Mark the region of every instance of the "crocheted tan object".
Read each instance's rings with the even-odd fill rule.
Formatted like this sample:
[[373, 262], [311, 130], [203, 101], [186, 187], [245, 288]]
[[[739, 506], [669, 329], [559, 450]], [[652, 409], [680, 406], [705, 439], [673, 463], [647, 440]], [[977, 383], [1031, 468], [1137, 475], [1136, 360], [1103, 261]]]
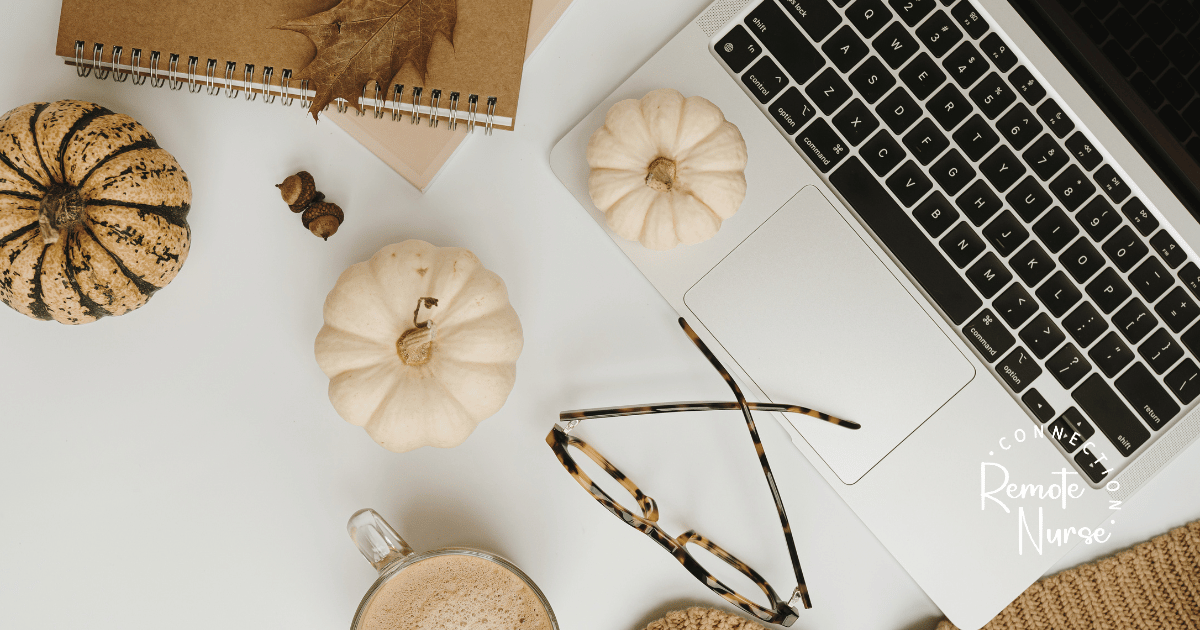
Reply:
[[709, 608], [699, 607], [693, 607], [688, 609], [671, 612], [662, 618], [647, 625], [644, 630], [766, 630], [763, 626], [757, 623], [732, 614]]
[[[1196, 521], [1105, 559], [1064, 571], [1035, 583], [985, 626], [983, 630], [1200, 630], [1200, 521]], [[936, 630], [957, 630], [949, 621], [943, 619]]]

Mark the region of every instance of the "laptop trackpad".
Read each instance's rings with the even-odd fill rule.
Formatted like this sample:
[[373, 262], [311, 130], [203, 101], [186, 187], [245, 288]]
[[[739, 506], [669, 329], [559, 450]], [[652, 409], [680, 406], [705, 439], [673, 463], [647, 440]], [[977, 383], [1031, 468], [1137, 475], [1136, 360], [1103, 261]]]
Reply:
[[852, 431], [802, 416], [783, 414], [843, 483], [853, 484], [974, 377], [974, 368], [816, 187], [802, 189], [684, 295], [685, 304], [772, 402], [798, 404], [862, 423], [862, 430]]

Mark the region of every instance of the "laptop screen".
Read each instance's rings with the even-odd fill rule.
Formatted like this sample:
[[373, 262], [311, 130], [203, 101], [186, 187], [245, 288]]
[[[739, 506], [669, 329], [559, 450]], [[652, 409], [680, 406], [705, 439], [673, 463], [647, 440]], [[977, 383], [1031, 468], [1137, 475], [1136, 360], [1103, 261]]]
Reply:
[[1187, 0], [1009, 0], [1055, 54], [1063, 62], [1196, 218], [1200, 222], [1200, 11]]

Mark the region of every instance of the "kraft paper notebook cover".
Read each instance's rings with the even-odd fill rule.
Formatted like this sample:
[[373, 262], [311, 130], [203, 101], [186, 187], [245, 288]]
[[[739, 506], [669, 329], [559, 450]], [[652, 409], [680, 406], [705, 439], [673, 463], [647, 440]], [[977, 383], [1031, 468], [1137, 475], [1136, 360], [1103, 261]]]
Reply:
[[[377, 119], [369, 115], [359, 116], [354, 112], [341, 113], [327, 112], [329, 120], [335, 123], [394, 170], [424, 193], [441, 169], [467, 138], [465, 126], [450, 134], [426, 124], [414, 125], [408, 124], [396, 125], [390, 124], [390, 118]], [[533, 0], [525, 58], [529, 57], [574, 0]]]
[[[314, 91], [301, 81], [292, 78], [316, 56], [316, 48], [304, 34], [270, 28], [335, 7], [338, 0], [104, 0], [63, 0], [56, 53], [83, 74], [155, 85], [210, 94], [306, 106]], [[510, 130], [514, 127], [532, 0], [458, 0], [453, 45], [441, 35], [435, 36], [424, 81], [409, 62], [387, 84], [364, 86], [357, 105], [400, 124], [435, 115], [453, 129], [458, 123]]]

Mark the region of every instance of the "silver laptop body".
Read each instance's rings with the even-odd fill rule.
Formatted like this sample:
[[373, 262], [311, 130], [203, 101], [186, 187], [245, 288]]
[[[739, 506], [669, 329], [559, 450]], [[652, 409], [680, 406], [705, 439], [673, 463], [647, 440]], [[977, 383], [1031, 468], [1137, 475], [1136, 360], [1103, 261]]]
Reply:
[[[1041, 368], [1036, 374], [1011, 355], [1029, 345], [1018, 336], [996, 353], [989, 352], [990, 333], [978, 331], [1000, 317], [995, 294], [965, 316], [947, 312], [917, 281], [859, 212], [830, 182], [830, 174], [862, 155], [864, 144], [842, 147], [847, 153], [827, 175], [782, 132], [784, 126], [755, 98], [750, 86], [718, 53], [717, 47], [735, 28], [753, 29], [747, 17], [766, 0], [717, 0], [566, 135], [553, 150], [551, 164], [561, 181], [682, 317], [687, 319], [750, 393], [761, 400], [796, 403], [860, 422], [864, 429], [852, 433], [827, 424], [777, 416], [797, 447], [951, 620], [966, 630], [981, 627], [1084, 537], [1106, 538], [1102, 531], [1117, 508], [1196, 437], [1200, 422], [1191, 402], [1140, 441], [1129, 455], [1104, 431], [1068, 436], [1050, 434], [1053, 421], [1080, 405], [1068, 388], [1054, 378], [1044, 358], [1026, 357]], [[660, 253], [614, 235], [589, 197], [585, 147], [612, 104], [665, 87], [712, 100], [741, 131], [749, 149], [748, 193], [738, 213], [709, 241]], [[976, 0], [978, 12], [1072, 120], [1193, 261], [1200, 226], [1010, 5], [1000, 0]], [[1076, 457], [1085, 447], [1106, 473], [1094, 481]], [[1113, 389], [1115, 380], [1094, 366], [1090, 373]], [[1038, 410], [1022, 397], [1035, 388], [1041, 397]], [[783, 1], [777, 7], [793, 11], [798, 2]], [[857, 4], [838, 9], [844, 17]]]

